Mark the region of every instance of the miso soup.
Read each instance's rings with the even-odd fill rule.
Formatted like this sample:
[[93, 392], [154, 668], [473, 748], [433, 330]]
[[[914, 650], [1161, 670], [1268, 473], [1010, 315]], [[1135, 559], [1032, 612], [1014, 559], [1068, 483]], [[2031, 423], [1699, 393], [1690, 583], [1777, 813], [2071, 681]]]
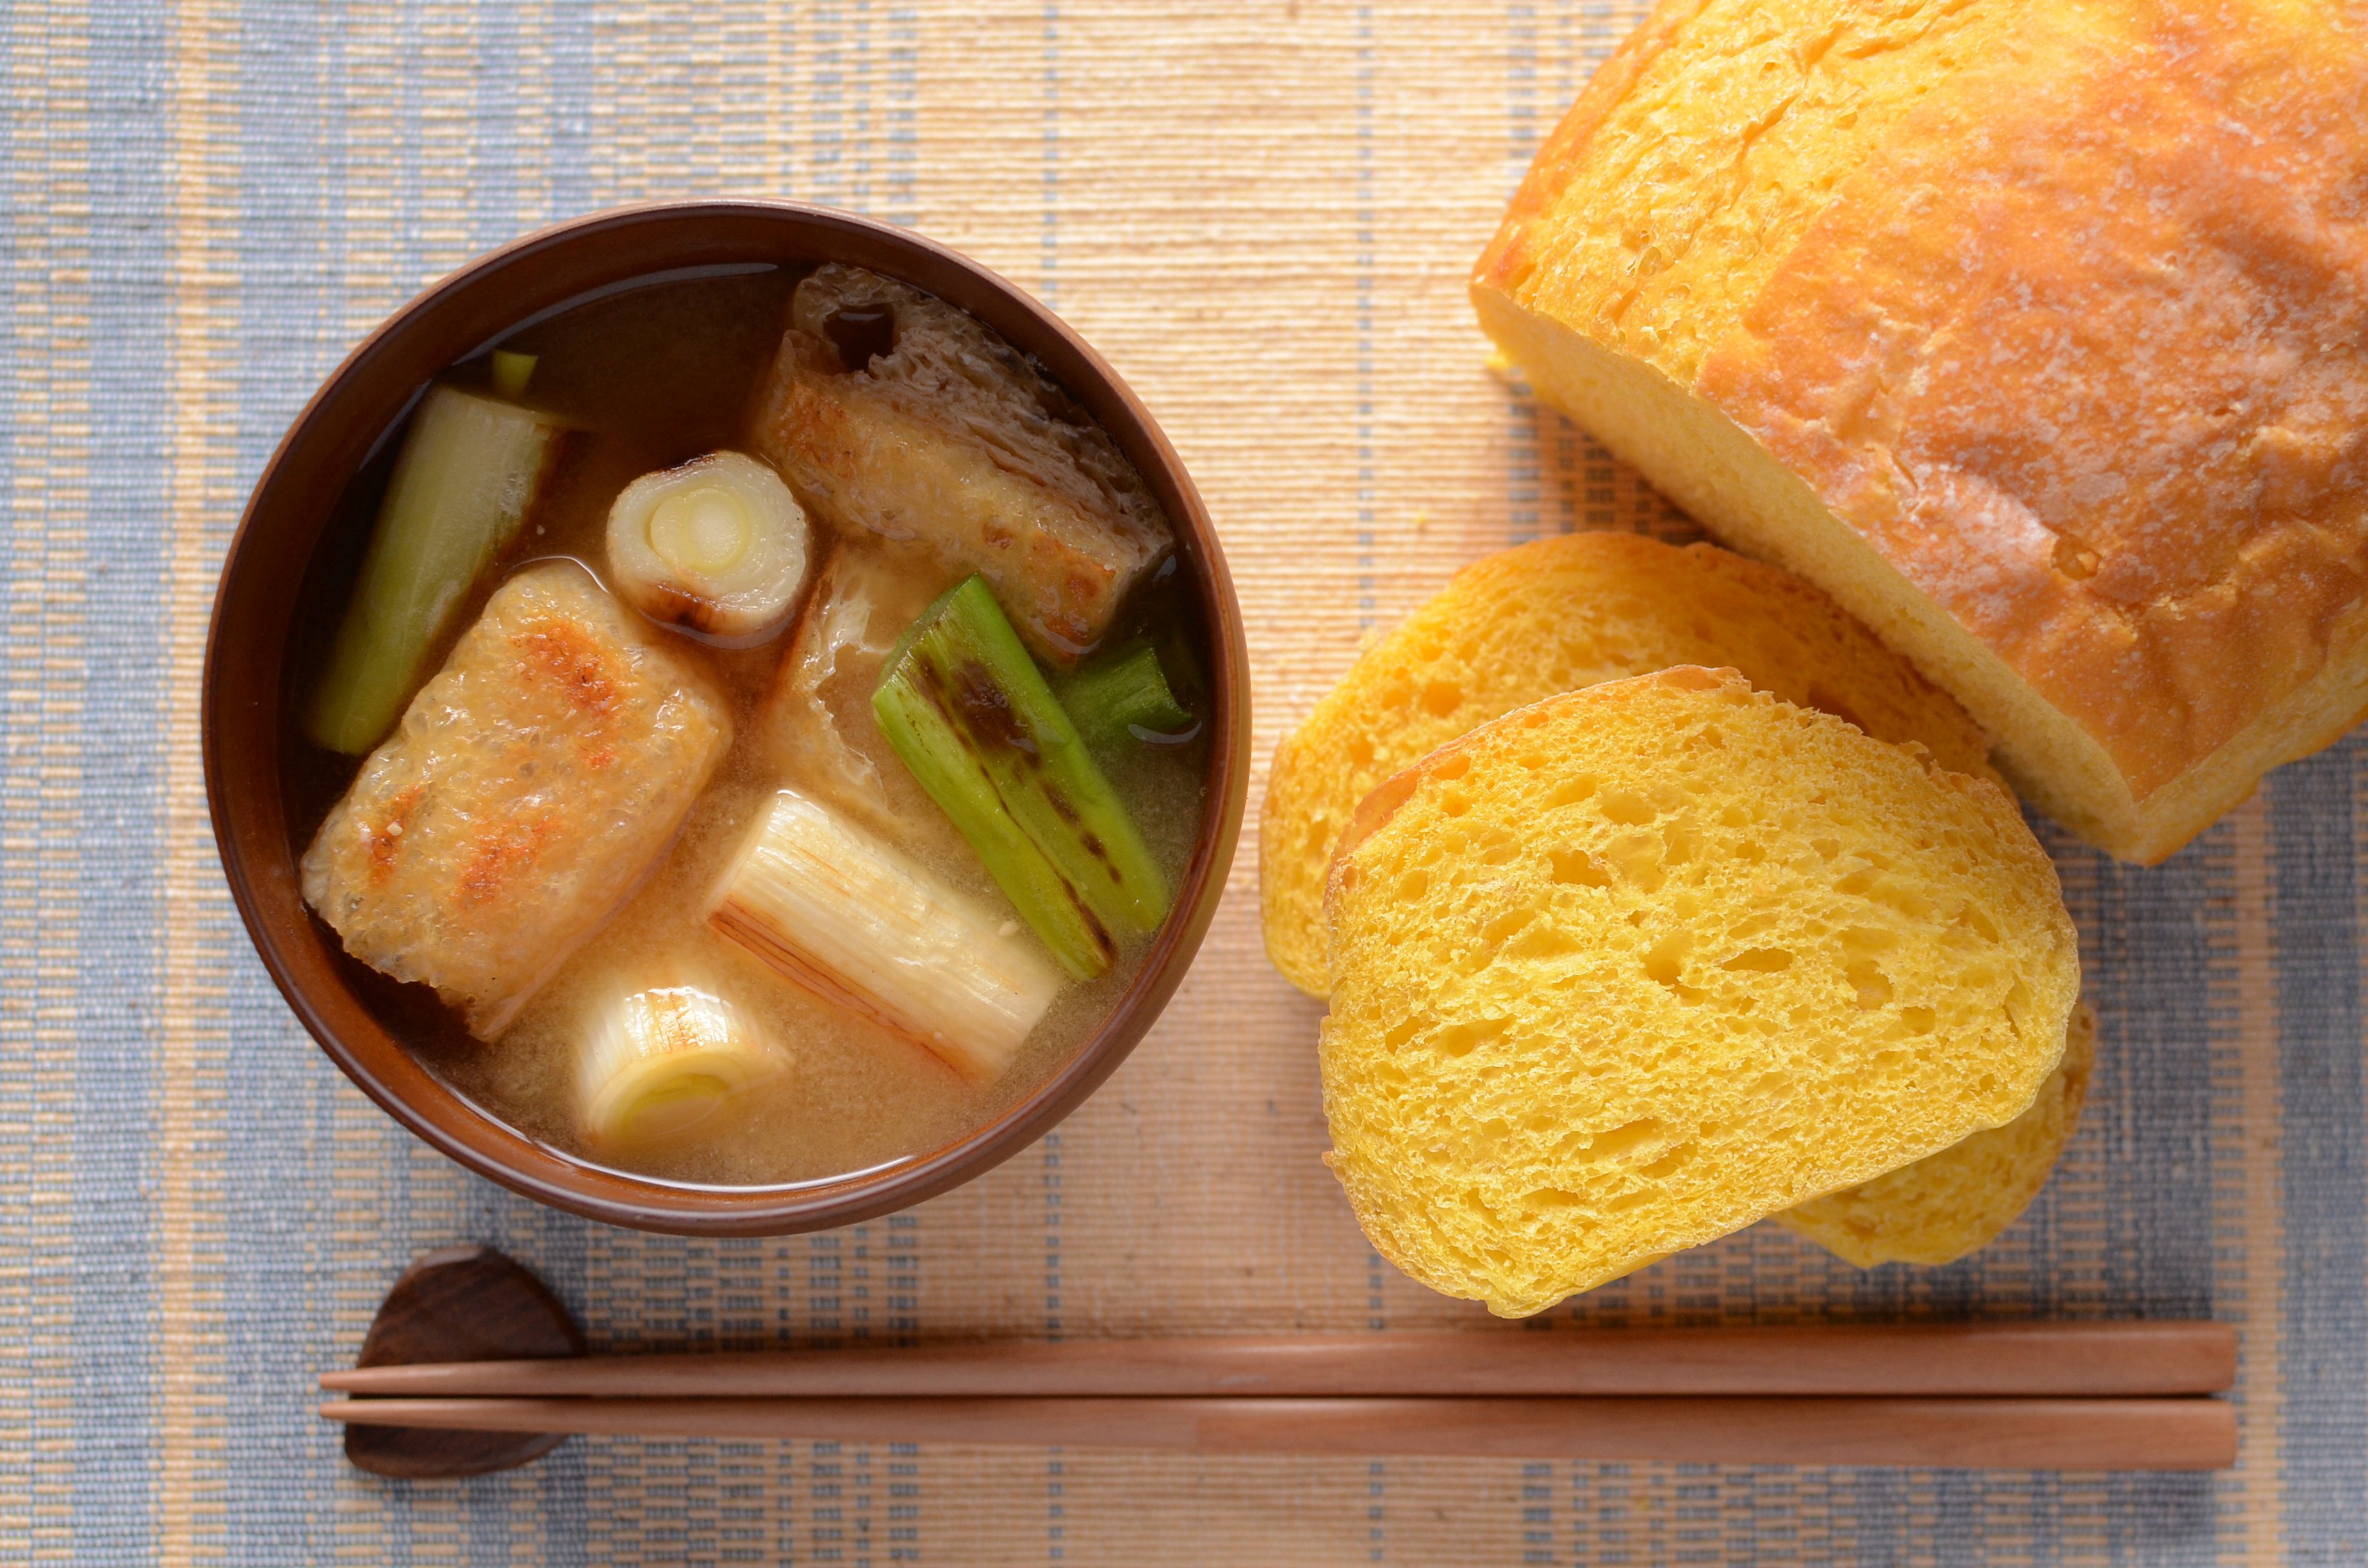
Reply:
[[349, 487], [309, 576], [285, 695], [282, 770], [308, 903], [345, 954], [357, 990], [435, 1074], [498, 1119], [576, 1159], [665, 1179], [734, 1186], [814, 1182], [924, 1156], [999, 1115], [1059, 1067], [1114, 1009], [1178, 896], [1206, 807], [1206, 631], [1168, 520], [1119, 449], [1042, 369], [975, 319], [928, 295], [856, 268], [751, 267], [644, 280], [528, 323], [429, 387]]

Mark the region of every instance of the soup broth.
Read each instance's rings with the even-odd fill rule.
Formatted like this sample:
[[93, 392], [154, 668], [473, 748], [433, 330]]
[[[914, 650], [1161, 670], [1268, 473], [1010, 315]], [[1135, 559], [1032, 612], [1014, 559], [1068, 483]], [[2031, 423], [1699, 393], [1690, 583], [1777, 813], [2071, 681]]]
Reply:
[[[706, 909], [739, 847], [786, 783], [780, 744], [766, 710], [799, 624], [795, 618], [763, 642], [733, 649], [648, 626], [673, 656], [702, 669], [731, 709], [733, 740], [669, 845], [605, 922], [485, 1040], [425, 984], [401, 984], [347, 956], [353, 982], [384, 1023], [451, 1087], [526, 1135], [586, 1162], [685, 1183], [744, 1186], [823, 1181], [927, 1155], [990, 1121], [1044, 1081], [1097, 1029], [1137, 975], [1152, 941], [1144, 932], [1114, 933], [1115, 960], [1095, 979], [1067, 980], [1002, 1073], [979, 1083], [925, 1048], [794, 983], [706, 924]], [[565, 422], [565, 448], [510, 546], [475, 582], [455, 628], [472, 625], [494, 592], [522, 572], [557, 559], [617, 589], [605, 541], [611, 503], [635, 478], [719, 451], [757, 452], [753, 430], [799, 286], [811, 269], [784, 267], [659, 279], [593, 299], [514, 331], [499, 348], [535, 358], [524, 403]], [[675, 1135], [628, 1145], [587, 1137], [576, 1084], [587, 1026], [625, 972], [687, 942], [788, 1063], [786, 1072], [737, 1091], [722, 1111]], [[1200, 725], [1094, 748], [1094, 756], [1170, 889], [1180, 887], [1206, 809], [1207, 744]], [[282, 710], [301, 715], [348, 600], [404, 434], [398, 426], [350, 487], [312, 570]], [[1184, 709], [1205, 718], [1205, 633], [1190, 582], [1169, 552], [1122, 599], [1098, 647], [1155, 647]], [[282, 771], [299, 856], [356, 779], [363, 760], [316, 745], [292, 720], [284, 733]], [[833, 551], [861, 551], [925, 576], [925, 599], [963, 573], [916, 543], [838, 527], [812, 504], [807, 596]], [[944, 819], [915, 824], [899, 848], [982, 907], [1012, 909], [979, 856]], [[465, 389], [491, 389], [496, 370], [489, 356], [454, 368], [444, 381]], [[834, 324], [835, 338], [882, 331], [860, 316]], [[882, 769], [898, 766], [875, 733], [866, 737]], [[906, 778], [891, 795], [909, 814], [916, 795]], [[842, 356], [869, 359], [878, 345], [860, 341]], [[432, 653], [429, 671], [444, 661], [457, 630]]]

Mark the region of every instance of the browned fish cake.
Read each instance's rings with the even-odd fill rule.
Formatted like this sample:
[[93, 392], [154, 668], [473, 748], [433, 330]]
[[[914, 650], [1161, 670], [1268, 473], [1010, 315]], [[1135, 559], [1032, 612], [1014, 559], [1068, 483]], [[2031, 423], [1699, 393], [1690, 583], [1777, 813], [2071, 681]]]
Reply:
[[634, 889], [666, 846], [731, 742], [730, 709], [702, 671], [632, 615], [578, 566], [557, 562], [532, 566], [504, 584], [322, 824], [302, 864], [305, 897], [358, 959], [399, 980], [429, 983], [482, 1040], [496, 1038], [523, 1003]]

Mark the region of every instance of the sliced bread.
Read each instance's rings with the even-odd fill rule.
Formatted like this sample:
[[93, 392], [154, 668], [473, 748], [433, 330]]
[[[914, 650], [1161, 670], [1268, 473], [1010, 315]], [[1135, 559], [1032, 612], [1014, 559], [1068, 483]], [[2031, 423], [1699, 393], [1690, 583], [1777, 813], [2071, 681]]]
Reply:
[[1376, 784], [1472, 728], [1553, 694], [1683, 665], [1735, 667], [1758, 689], [1844, 718], [1882, 741], [1919, 741], [1948, 768], [1988, 778], [1987, 741], [1961, 708], [1817, 589], [1787, 573], [1704, 544], [1681, 548], [1632, 534], [1590, 532], [1543, 540], [1491, 555], [1459, 573], [1449, 586], [1368, 651], [1276, 753], [1259, 828], [1264, 932], [1270, 959], [1292, 984], [1315, 996], [1326, 994], [1327, 957], [1322, 907], [1325, 870], [1357, 804]]
[[1865, 1183], [1818, 1198], [1774, 1216], [1774, 1220], [1855, 1266], [1867, 1269], [1890, 1261], [1935, 1266], [1950, 1263], [1987, 1244], [2017, 1219], [2044, 1187], [2078, 1122], [2093, 1064], [2097, 1020], [2085, 1004], [2074, 1011], [2062, 1060], [2028, 1109], [2004, 1127], [1975, 1133], [1946, 1150]]
[[1749, 687], [1736, 673], [1687, 666], [1554, 697], [1484, 725], [1390, 779], [1361, 803], [1335, 858], [1326, 892], [1333, 986], [1319, 1052], [1334, 1169], [1373, 1244], [1417, 1279], [1508, 1316], [1523, 1314], [1811, 1199], [1865, 1182], [2021, 1116], [2058, 1062], [2080, 983], [2076, 944], [2055, 870], [2004, 790]]

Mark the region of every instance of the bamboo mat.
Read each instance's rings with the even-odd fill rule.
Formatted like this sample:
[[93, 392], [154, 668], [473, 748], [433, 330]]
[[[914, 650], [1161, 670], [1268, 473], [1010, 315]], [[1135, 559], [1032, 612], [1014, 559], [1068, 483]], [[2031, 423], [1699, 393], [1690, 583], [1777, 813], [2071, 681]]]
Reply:
[[1553, 1313], [1553, 1324], [1985, 1314], [2217, 1314], [2243, 1326], [2242, 1463], [2223, 1476], [2160, 1477], [1177, 1456], [579, 1439], [532, 1469], [459, 1485], [393, 1483], [350, 1471], [310, 1409], [312, 1375], [350, 1357], [382, 1290], [415, 1253], [462, 1238], [509, 1249], [562, 1291], [596, 1341], [845, 1344], [961, 1333], [1049, 1335], [1495, 1324], [1406, 1282], [1371, 1254], [1325, 1170], [1312, 1046], [1317, 1012], [1266, 968], [1255, 932], [1253, 830], [1201, 962], [1153, 1037], [1058, 1134], [973, 1187], [904, 1215], [826, 1235], [722, 1244], [637, 1235], [533, 1208], [425, 1152], [362, 1099], [307, 1041], [253, 961], [212, 859], [196, 751], [195, 683], [216, 563], [252, 477], [306, 393], [384, 312], [468, 256], [554, 218], [643, 197], [775, 194], [871, 211], [961, 246], [1053, 302], [1141, 391], [1195, 472], [1222, 529], [1251, 628], [1260, 756], [1380, 629], [1484, 551], [1558, 528], [1685, 527], [1588, 440], [1489, 372], [1461, 282], [1532, 145], [1643, 7], [1634, 0], [1234, 5], [875, 3], [386, 6], [17, 2], [0, 12], [10, 91], [0, 117], [0, 498], [8, 612], [0, 757], [0, 1557], [25, 1562], [1054, 1563], [2361, 1562], [2368, 1550], [2368, 1112], [2361, 1088], [2359, 745], [2277, 774], [2258, 799], [2163, 869], [2115, 868], [2053, 834], [2105, 1028], [2088, 1119], [2048, 1193], [1998, 1245], [1950, 1269], [1859, 1272], [1768, 1226], [1670, 1260]]

